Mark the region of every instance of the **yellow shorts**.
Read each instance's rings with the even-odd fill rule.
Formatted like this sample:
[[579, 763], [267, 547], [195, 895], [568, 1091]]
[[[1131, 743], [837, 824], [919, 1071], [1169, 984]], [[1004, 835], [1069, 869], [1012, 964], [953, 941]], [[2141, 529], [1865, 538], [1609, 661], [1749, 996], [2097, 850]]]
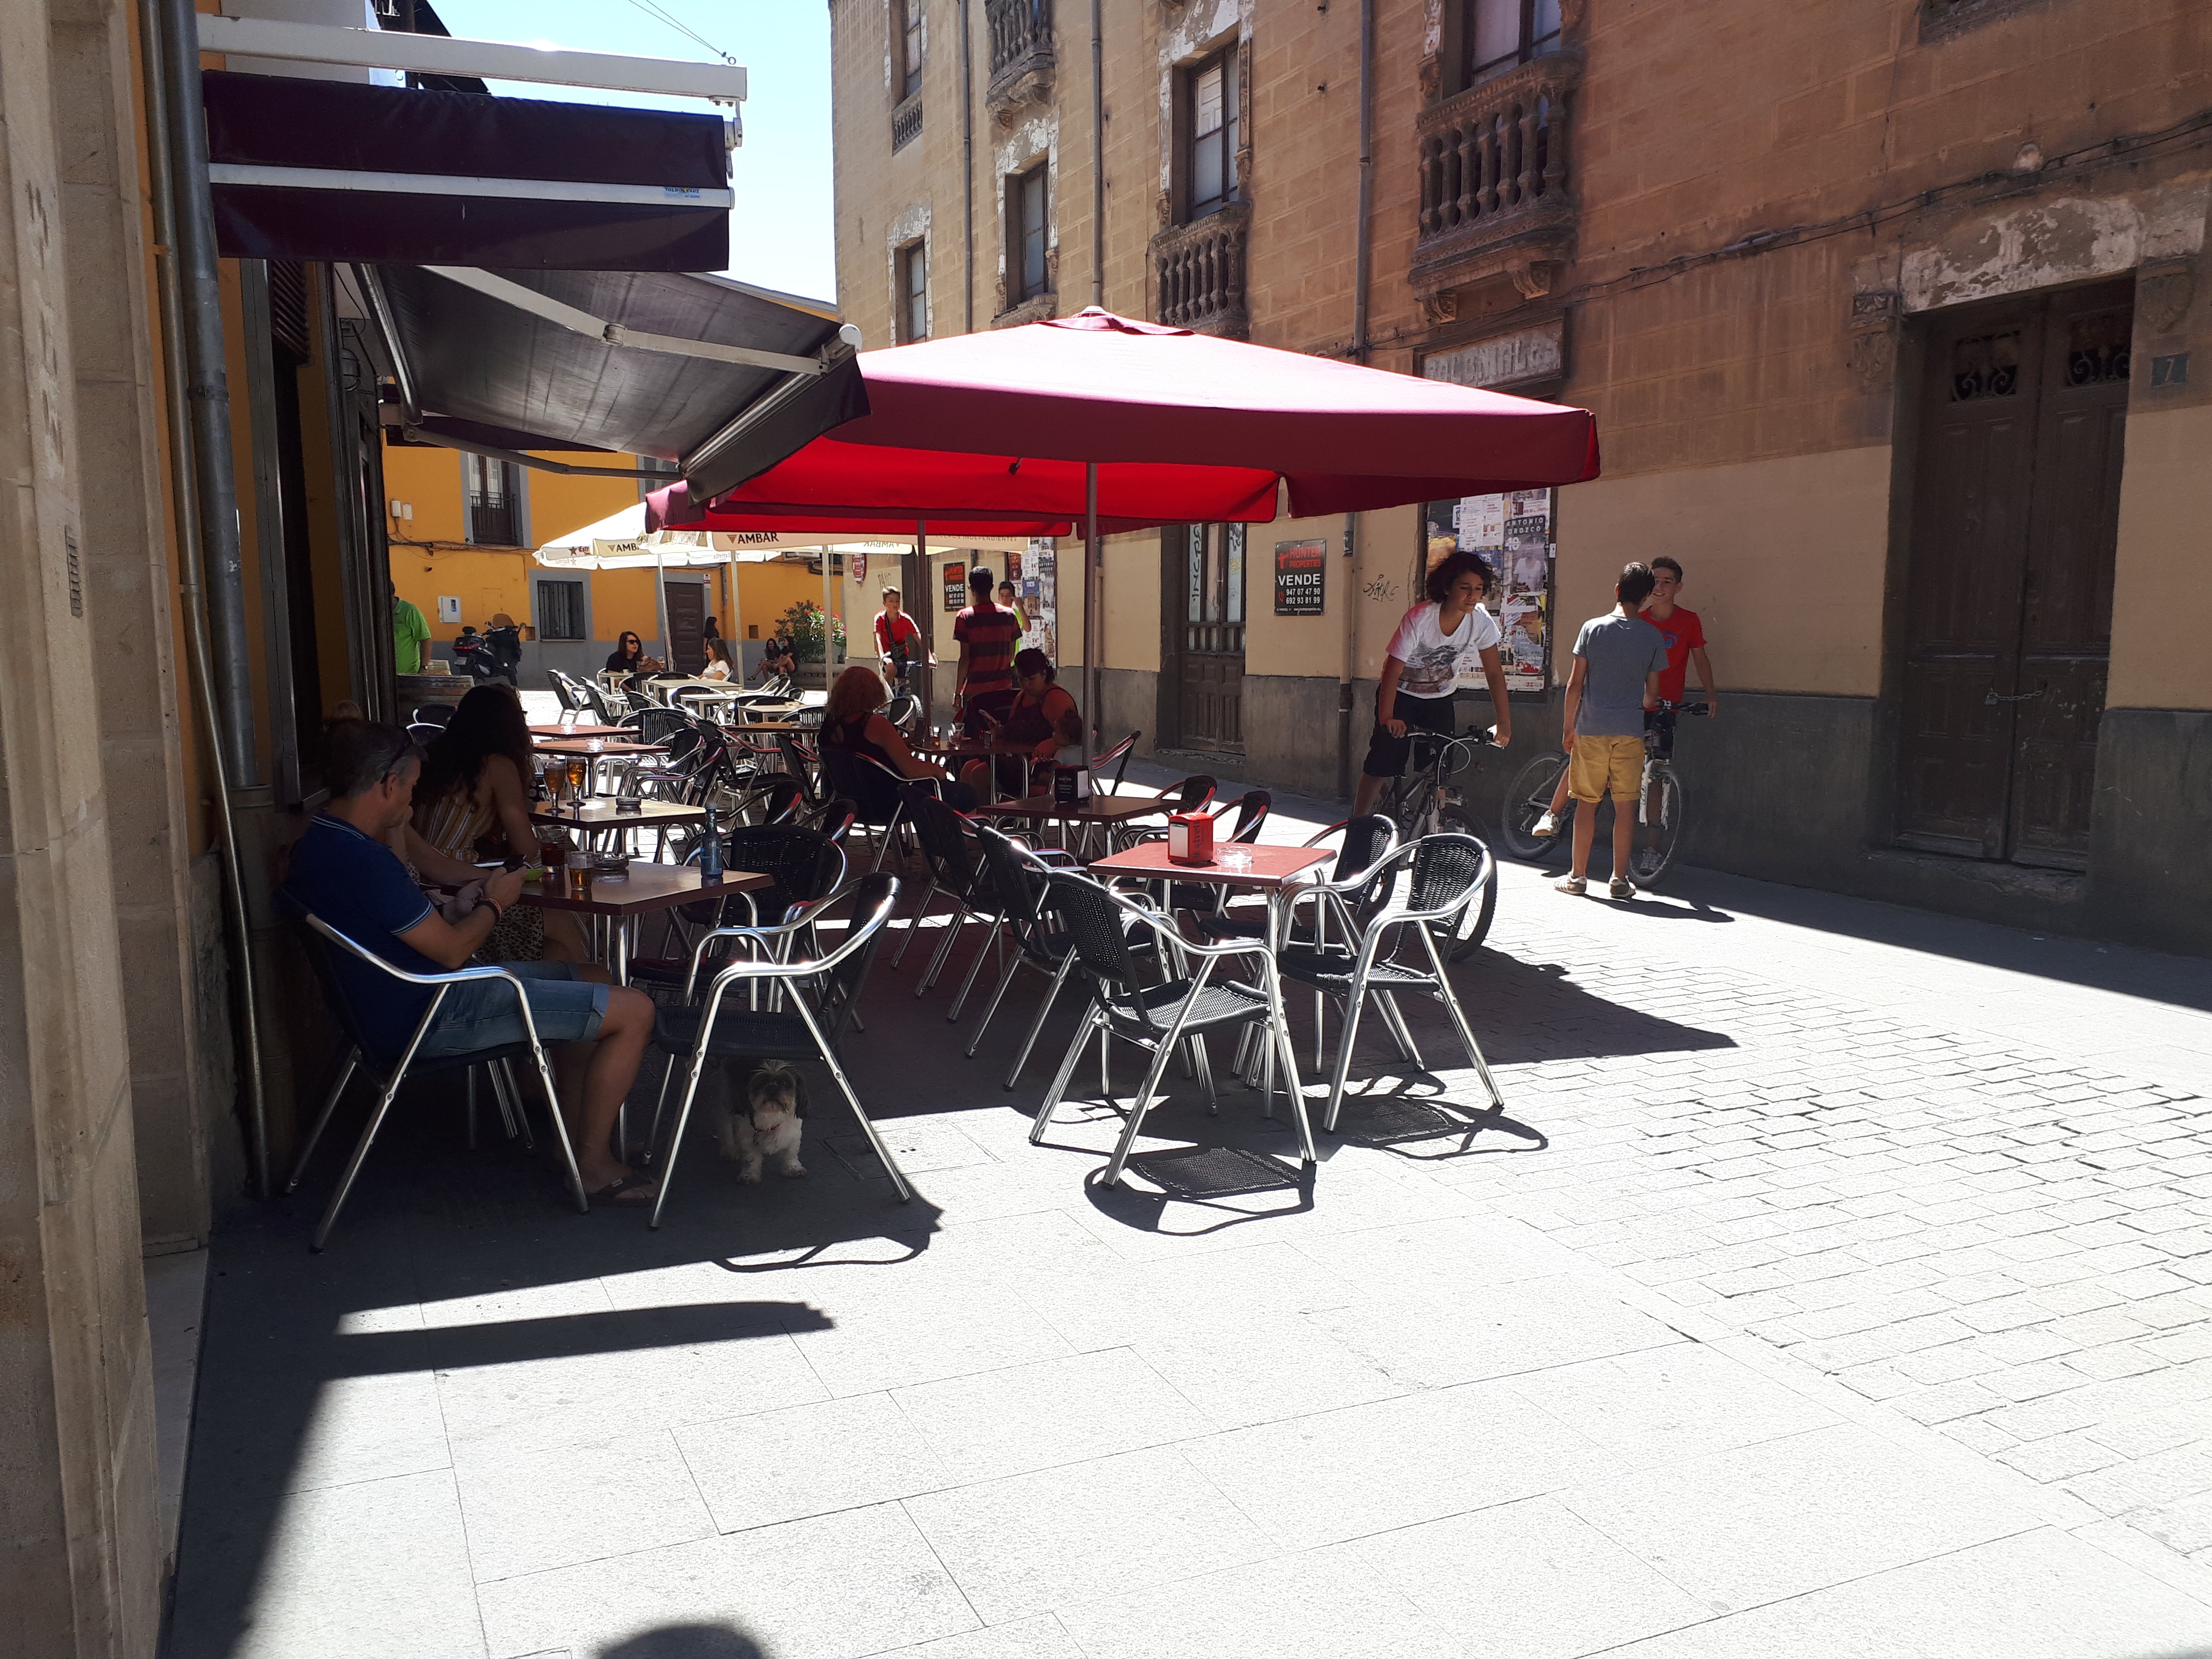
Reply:
[[1569, 765], [1569, 791], [1575, 800], [1594, 805], [1608, 791], [1616, 801], [1633, 801], [1638, 795], [1645, 750], [1644, 739], [1639, 736], [1576, 736]]

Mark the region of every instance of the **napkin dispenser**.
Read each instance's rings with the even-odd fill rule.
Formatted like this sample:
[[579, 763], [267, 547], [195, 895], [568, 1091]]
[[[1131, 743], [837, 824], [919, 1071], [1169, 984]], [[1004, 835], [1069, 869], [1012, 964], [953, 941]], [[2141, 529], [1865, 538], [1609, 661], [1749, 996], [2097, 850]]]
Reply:
[[1192, 866], [1210, 865], [1213, 860], [1213, 819], [1208, 814], [1202, 813], [1171, 814], [1168, 821], [1168, 856], [1171, 863]]

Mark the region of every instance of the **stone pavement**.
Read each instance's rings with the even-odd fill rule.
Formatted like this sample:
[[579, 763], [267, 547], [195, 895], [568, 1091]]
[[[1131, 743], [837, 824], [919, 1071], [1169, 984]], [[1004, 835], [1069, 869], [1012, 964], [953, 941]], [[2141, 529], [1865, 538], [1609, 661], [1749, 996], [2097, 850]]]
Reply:
[[1087, 1185], [1119, 1119], [1084, 1092], [1040, 1149], [1024, 1133], [1066, 1027], [1051, 1029], [1017, 1091], [997, 1087], [1037, 989], [1027, 975], [973, 1063], [942, 1019], [950, 989], [912, 997], [923, 945], [876, 983], [851, 1060], [921, 1194], [902, 1208], [817, 1090], [805, 1181], [745, 1189], [696, 1134], [659, 1235], [633, 1213], [563, 1214], [544, 1169], [507, 1145], [465, 1153], [451, 1111], [426, 1097], [381, 1146], [325, 1255], [302, 1248], [334, 1157], [285, 1205], [216, 1243], [171, 1651], [179, 1659], [295, 1654], [987, 1659], [1191, 1656], [1905, 1656], [2177, 1659], [2212, 1650], [2212, 968], [1692, 872], [1629, 907], [1554, 895], [1540, 872], [1508, 868], [1495, 938], [1459, 979], [1507, 1101], [1491, 1120], [1439, 1017], [1409, 1009], [1431, 1075], [1363, 1041], [1355, 1097], [1310, 1188], [1285, 1176], [1287, 1137], [1232, 1087], [1216, 1117], [1180, 1082], [1136, 1166], [1150, 1195]]

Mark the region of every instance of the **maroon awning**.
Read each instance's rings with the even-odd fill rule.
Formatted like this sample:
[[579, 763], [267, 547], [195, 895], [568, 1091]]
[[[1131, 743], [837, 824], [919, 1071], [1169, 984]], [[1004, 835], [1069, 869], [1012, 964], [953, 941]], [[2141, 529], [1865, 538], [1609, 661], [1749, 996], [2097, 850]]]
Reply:
[[713, 272], [728, 265], [729, 183], [720, 117], [223, 71], [204, 74], [214, 210], [220, 251], [225, 257], [547, 270]]

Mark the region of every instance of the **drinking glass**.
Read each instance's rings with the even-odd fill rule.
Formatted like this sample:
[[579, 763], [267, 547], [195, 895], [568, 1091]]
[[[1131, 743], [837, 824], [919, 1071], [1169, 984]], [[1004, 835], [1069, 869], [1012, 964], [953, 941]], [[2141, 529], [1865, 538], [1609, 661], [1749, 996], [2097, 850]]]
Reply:
[[576, 811], [580, 814], [588, 767], [586, 760], [580, 757], [568, 758], [565, 769], [570, 799]]

